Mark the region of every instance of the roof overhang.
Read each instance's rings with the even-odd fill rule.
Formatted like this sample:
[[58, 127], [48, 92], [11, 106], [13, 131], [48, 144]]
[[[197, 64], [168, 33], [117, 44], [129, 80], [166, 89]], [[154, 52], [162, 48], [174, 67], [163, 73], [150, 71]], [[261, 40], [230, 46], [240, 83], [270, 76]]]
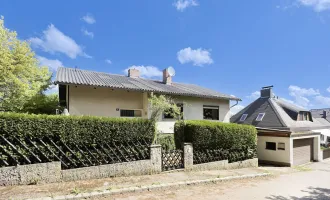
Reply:
[[128, 88], [118, 87], [103, 86], [98, 85], [86, 84], [80, 84], [70, 83], [55, 81], [54, 84], [57, 85], [57, 84], [62, 85], [73, 85], [77, 86], [79, 85], [84, 86], [95, 87], [99, 87], [115, 89], [122, 90], [130, 91], [145, 92], [152, 92], [156, 94], [161, 94], [179, 96], [195, 97], [202, 98], [213, 99], [228, 100], [239, 101], [243, 101], [239, 98], [235, 97], [230, 98], [224, 97], [211, 96], [205, 95], [198, 95], [182, 93], [177, 93], [165, 92], [149, 90], [137, 89]]

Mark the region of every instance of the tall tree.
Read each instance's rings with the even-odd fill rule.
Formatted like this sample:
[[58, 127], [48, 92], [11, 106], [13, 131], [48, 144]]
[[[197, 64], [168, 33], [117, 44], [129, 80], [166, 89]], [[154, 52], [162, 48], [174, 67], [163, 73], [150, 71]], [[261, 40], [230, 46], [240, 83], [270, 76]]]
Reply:
[[4, 19], [2, 16], [0, 19], [0, 110], [5, 111], [20, 111], [23, 107], [23, 105], [42, 90], [48, 86], [51, 76], [51, 74], [48, 68], [39, 66], [39, 62], [35, 57], [35, 53], [31, 49], [28, 42], [19, 40], [17, 37], [17, 33], [4, 27]]

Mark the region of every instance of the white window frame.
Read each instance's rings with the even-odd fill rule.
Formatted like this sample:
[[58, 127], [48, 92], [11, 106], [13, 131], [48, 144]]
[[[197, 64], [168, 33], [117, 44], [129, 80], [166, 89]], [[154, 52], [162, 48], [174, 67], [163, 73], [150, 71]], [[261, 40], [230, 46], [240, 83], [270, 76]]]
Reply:
[[240, 119], [241, 122], [245, 121], [248, 116], [248, 114], [243, 114]]
[[[264, 119], [265, 113], [259, 113], [257, 117], [256, 116], [256, 121], [262, 121], [263, 117]], [[260, 116], [262, 117], [259, 117]]]

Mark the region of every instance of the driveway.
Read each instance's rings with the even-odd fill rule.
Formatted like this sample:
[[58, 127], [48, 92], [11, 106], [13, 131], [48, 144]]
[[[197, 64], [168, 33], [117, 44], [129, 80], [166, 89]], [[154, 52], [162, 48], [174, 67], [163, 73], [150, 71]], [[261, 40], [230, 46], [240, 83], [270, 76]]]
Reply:
[[326, 200], [330, 200], [330, 160], [322, 163], [314, 163], [298, 168], [300, 172], [290, 173], [268, 178], [249, 180], [243, 180], [224, 183], [204, 185], [202, 186], [189, 186], [177, 189], [162, 191], [147, 192], [136, 194], [120, 195], [109, 198], [109, 197], [105, 199], [124, 199], [137, 200], [166, 199], [201, 199], [206, 200], [210, 199], [229, 200], [241, 200], [252, 199], [257, 200], [261, 199], [278, 200], [305, 200], [309, 199]]

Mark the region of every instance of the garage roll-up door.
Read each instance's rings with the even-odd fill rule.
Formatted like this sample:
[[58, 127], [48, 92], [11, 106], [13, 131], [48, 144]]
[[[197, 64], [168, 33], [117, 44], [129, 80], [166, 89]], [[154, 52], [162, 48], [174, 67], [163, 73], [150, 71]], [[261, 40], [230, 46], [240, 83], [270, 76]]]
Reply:
[[307, 163], [311, 161], [313, 157], [313, 138], [310, 138], [306, 139], [297, 139], [293, 140], [293, 164], [294, 166], [303, 164]]

